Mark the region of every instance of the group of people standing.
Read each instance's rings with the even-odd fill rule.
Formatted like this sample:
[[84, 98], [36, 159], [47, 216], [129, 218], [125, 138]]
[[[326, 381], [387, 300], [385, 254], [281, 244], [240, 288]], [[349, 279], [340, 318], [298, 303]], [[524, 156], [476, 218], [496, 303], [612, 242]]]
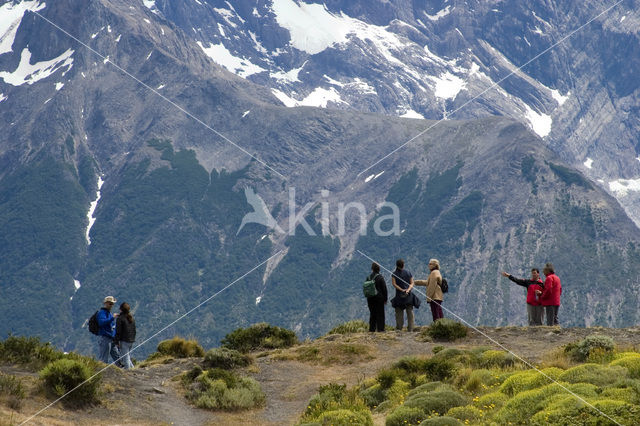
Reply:
[[[391, 304], [395, 311], [396, 329], [402, 330], [404, 323], [404, 317], [406, 312], [408, 331], [413, 331], [415, 325], [413, 308], [420, 308], [421, 300], [411, 291], [416, 286], [426, 286], [426, 300], [430, 305], [433, 321], [443, 318], [442, 303], [443, 303], [442, 278], [439, 261], [435, 259], [431, 259], [428, 264], [430, 274], [426, 280], [414, 280], [411, 272], [406, 269], [403, 259], [397, 259], [396, 268], [391, 276], [391, 282], [395, 290], [395, 297], [391, 300]], [[377, 292], [375, 296], [368, 297], [367, 301], [370, 313], [369, 326], [369, 332], [384, 331], [385, 325], [385, 314], [384, 310], [388, 297], [385, 279], [380, 273], [380, 266], [374, 262], [371, 266], [371, 273], [366, 280], [374, 280]]]
[[543, 273], [545, 277], [544, 283], [541, 279], [539, 271], [536, 267], [531, 269], [531, 279], [517, 278], [506, 272], [502, 272], [502, 275], [508, 278], [515, 283], [527, 288], [527, 296], [526, 300], [527, 306], [528, 324], [531, 326], [538, 326], [543, 324], [543, 317], [546, 316], [546, 325], [551, 326], [559, 324], [558, 319], [558, 314], [562, 289], [560, 278], [555, 273], [554, 265], [548, 262], [543, 269]]
[[124, 302], [120, 304], [120, 314], [112, 314], [111, 311], [117, 300], [112, 296], [108, 296], [104, 298], [103, 305], [96, 315], [98, 327], [98, 359], [107, 364], [109, 363], [109, 355], [118, 366], [126, 369], [130, 369], [134, 367], [130, 356], [130, 352], [136, 337], [136, 325], [128, 303]]

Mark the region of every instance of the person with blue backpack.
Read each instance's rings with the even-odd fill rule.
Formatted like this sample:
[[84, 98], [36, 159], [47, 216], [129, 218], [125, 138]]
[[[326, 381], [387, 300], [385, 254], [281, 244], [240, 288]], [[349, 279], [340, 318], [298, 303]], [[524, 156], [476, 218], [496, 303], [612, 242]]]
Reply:
[[363, 287], [364, 294], [367, 299], [367, 302], [370, 313], [369, 322], [369, 332], [383, 332], [385, 329], [385, 306], [388, 297], [386, 283], [384, 278], [380, 273], [380, 266], [374, 262], [371, 266], [371, 273], [367, 278]]
[[119, 352], [114, 340], [116, 328], [116, 320], [111, 310], [117, 300], [112, 296], [108, 296], [104, 298], [103, 307], [95, 313], [95, 320], [97, 324], [98, 352], [98, 359], [106, 364], [109, 364], [109, 354], [116, 363], [120, 357]]

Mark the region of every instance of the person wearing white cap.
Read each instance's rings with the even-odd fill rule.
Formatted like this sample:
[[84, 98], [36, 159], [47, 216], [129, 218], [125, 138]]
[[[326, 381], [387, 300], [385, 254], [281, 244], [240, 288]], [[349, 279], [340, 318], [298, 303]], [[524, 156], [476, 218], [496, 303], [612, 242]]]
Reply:
[[115, 331], [115, 318], [111, 311], [112, 308], [116, 302], [116, 299], [112, 296], [104, 297], [103, 306], [98, 312], [96, 316], [99, 329], [98, 330], [98, 359], [107, 364], [109, 363], [109, 354], [114, 361], [117, 361], [120, 357], [117, 347], [114, 343]]

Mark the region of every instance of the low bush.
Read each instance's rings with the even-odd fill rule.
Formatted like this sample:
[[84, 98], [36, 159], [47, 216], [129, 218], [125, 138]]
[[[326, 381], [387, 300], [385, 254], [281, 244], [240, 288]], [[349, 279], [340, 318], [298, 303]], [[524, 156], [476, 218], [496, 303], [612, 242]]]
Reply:
[[480, 366], [484, 368], [506, 368], [511, 367], [520, 362], [514, 355], [508, 352], [499, 350], [487, 350], [480, 355]]
[[228, 334], [221, 341], [222, 346], [230, 349], [234, 349], [244, 353], [260, 349], [268, 349], [287, 348], [295, 345], [298, 341], [294, 332], [290, 330], [275, 326], [272, 326], [266, 323], [259, 323], [246, 328], [239, 328]]
[[590, 383], [599, 386], [605, 386], [610, 385], [622, 378], [627, 377], [628, 373], [624, 367], [618, 366], [605, 366], [598, 364], [587, 363], [570, 368], [561, 374], [558, 379], [565, 382], [574, 383]]
[[365, 426], [370, 425], [374, 425], [370, 413], [360, 412], [356, 412], [344, 409], [338, 409], [324, 412], [317, 417], [313, 423], [313, 424], [328, 425], [361, 425]]
[[22, 403], [25, 397], [25, 391], [21, 380], [14, 376], [0, 373], [0, 397], [11, 409], [18, 410], [22, 407]]
[[70, 405], [81, 406], [94, 403], [98, 401], [98, 390], [100, 382], [100, 374], [92, 378], [93, 373], [92, 369], [80, 361], [68, 359], [60, 359], [50, 363], [38, 373], [43, 381], [45, 390], [58, 397], [64, 395], [73, 390], [63, 399], [63, 403]]
[[360, 391], [360, 395], [367, 406], [371, 408], [375, 408], [387, 399], [385, 389], [383, 389], [379, 383], [373, 385]]
[[387, 393], [387, 399], [395, 405], [400, 405], [404, 400], [408, 393], [410, 389], [410, 384], [402, 380], [396, 380], [391, 387], [387, 390], [386, 395]]
[[503, 393], [509, 396], [512, 396], [526, 390], [537, 388], [549, 384], [560, 377], [563, 373], [563, 371], [554, 367], [553, 367], [540, 370], [541, 372], [534, 370], [528, 370], [517, 372], [506, 378], [498, 390]]
[[443, 389], [454, 390], [450, 385], [438, 381], [434, 381], [420, 385], [413, 389], [408, 393], [408, 397], [416, 394], [432, 392], [432, 391], [439, 390]]
[[427, 419], [420, 423], [420, 425], [441, 426], [456, 426], [463, 425], [463, 423], [456, 419], [452, 417], [448, 416], [438, 416], [432, 417]]
[[569, 344], [565, 346], [565, 352], [574, 362], [588, 362], [592, 357], [592, 361], [605, 362], [611, 361], [613, 357], [615, 345], [613, 339], [607, 336], [599, 335], [591, 335], [578, 342]]
[[461, 406], [452, 408], [446, 413], [446, 416], [452, 417], [463, 422], [474, 422], [480, 420], [484, 416], [484, 412], [480, 409], [470, 405], [465, 406]]
[[421, 408], [426, 415], [436, 413], [441, 416], [454, 407], [463, 406], [469, 403], [467, 397], [451, 389], [437, 389], [430, 392], [413, 394], [405, 400], [404, 406], [408, 407]]
[[362, 320], [353, 320], [341, 324], [335, 327], [328, 332], [327, 335], [334, 334], [348, 334], [364, 332], [368, 332], [369, 328], [369, 324]]
[[482, 396], [476, 397], [473, 400], [473, 405], [478, 408], [484, 410], [493, 410], [497, 408], [501, 408], [505, 402], [509, 400], [509, 396], [497, 391], [495, 392], [489, 393]]
[[[312, 423], [326, 424], [319, 421], [325, 413], [337, 411], [345, 411], [350, 413], [359, 415], [359, 418], [363, 418], [366, 420], [357, 424], [369, 425], [373, 425], [371, 414], [364, 400], [361, 396], [356, 388], [348, 389], [343, 385], [333, 383], [320, 387], [317, 394], [312, 397], [301, 419], [302, 424]], [[335, 423], [325, 423], [328, 424], [345, 424], [337, 422]]]
[[628, 372], [629, 378], [640, 379], [640, 354], [636, 353], [627, 353], [624, 357], [618, 357], [608, 365], [615, 366], [620, 366], [625, 368]]
[[178, 336], [176, 336], [171, 339], [162, 341], [158, 344], [157, 353], [161, 355], [168, 355], [177, 358], [181, 358], [200, 357], [204, 356], [204, 350], [196, 340], [186, 340]]
[[423, 333], [436, 340], [452, 341], [461, 338], [466, 337], [468, 332], [467, 327], [460, 323], [447, 318], [441, 318], [430, 325]]
[[403, 406], [397, 408], [386, 417], [385, 426], [405, 426], [409, 424], [414, 425], [420, 424], [427, 416], [423, 410], [419, 408]]
[[190, 376], [183, 376], [183, 382], [187, 387], [187, 398], [197, 407], [207, 409], [233, 411], [256, 408], [264, 405], [265, 395], [262, 391], [258, 382], [251, 378], [242, 377], [231, 371], [217, 368], [202, 371], [202, 372], [192, 380], [194, 372], [186, 373]]
[[640, 401], [640, 396], [636, 390], [632, 388], [606, 388], [602, 390], [599, 396], [600, 398], [621, 401], [626, 402], [632, 404], [638, 404]]
[[50, 343], [42, 343], [38, 337], [26, 337], [9, 335], [8, 338], [0, 343], [0, 361], [8, 363], [14, 363], [24, 365], [31, 365], [36, 368], [40, 368], [48, 363], [61, 358], [63, 354], [55, 349]]
[[496, 371], [492, 371], [485, 369], [479, 369], [472, 371], [463, 387], [466, 391], [474, 393], [476, 392], [485, 390], [501, 384], [502, 374]]
[[244, 354], [232, 349], [224, 348], [213, 348], [205, 353], [203, 364], [206, 368], [213, 368], [232, 369], [240, 367], [246, 367], [252, 363], [252, 358], [248, 355]]
[[602, 400], [590, 401], [591, 406], [571, 396], [565, 396], [557, 400], [544, 410], [537, 413], [529, 419], [529, 423], [533, 425], [546, 425], [551, 424], [574, 425], [602, 425], [615, 424], [628, 425], [637, 424], [637, 419], [640, 418], [640, 408], [639, 406], [620, 401], [608, 400]]
[[408, 383], [413, 387], [427, 381], [441, 381], [449, 378], [455, 375], [457, 368], [455, 364], [449, 360], [434, 356], [431, 358], [407, 357], [401, 359], [389, 368], [382, 370], [378, 373], [377, 379], [380, 384], [385, 389], [391, 386], [395, 380], [400, 379]]

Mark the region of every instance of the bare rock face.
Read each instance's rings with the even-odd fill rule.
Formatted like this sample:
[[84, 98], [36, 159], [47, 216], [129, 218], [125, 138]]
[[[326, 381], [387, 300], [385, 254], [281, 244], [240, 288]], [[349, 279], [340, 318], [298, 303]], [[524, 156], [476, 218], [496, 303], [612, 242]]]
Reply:
[[[608, 163], [609, 147], [631, 150], [630, 141], [601, 127], [597, 144], [604, 154], [582, 167], [585, 144], [567, 124], [596, 104], [580, 105], [574, 87], [585, 85], [614, 123], [619, 105], [633, 111], [633, 84], [614, 83], [622, 97], [607, 101], [597, 84], [570, 78], [556, 62], [514, 75], [517, 80], [472, 99], [526, 59], [527, 52], [516, 53], [513, 37], [502, 40], [499, 22], [557, 35], [551, 16], [561, 15], [553, 4], [542, 7], [496, 5], [498, 13], [486, 7], [430, 5], [420, 11], [402, 3], [333, 3], [305, 7], [305, 13], [327, 20], [334, 31], [305, 39], [291, 22], [304, 3], [268, 2], [173, 2], [69, 1], [3, 3], [2, 14], [12, 12], [15, 34], [0, 55], [0, 239], [1, 333], [38, 334], [63, 347], [90, 351], [86, 321], [107, 294], [133, 306], [142, 339], [206, 301], [159, 338], [179, 333], [196, 336], [205, 345], [213, 345], [234, 328], [264, 321], [297, 330], [300, 336], [317, 336], [337, 323], [366, 314], [360, 288], [373, 258], [387, 269], [401, 256], [417, 278], [425, 274], [428, 258], [439, 257], [451, 289], [444, 306], [474, 324], [524, 324], [523, 293], [498, 275], [503, 269], [519, 275], [547, 261], [554, 262], [564, 285], [561, 319], [565, 325], [628, 325], [637, 322], [638, 230], [615, 199], [589, 178], [627, 165], [626, 159]], [[253, 210], [269, 214], [278, 227], [242, 221]], [[32, 308], [18, 317], [8, 314], [15, 300], [26, 300]], [[381, 220], [391, 212], [382, 202], [397, 206], [398, 220]], [[402, 118], [396, 116], [447, 118], [443, 121]], [[355, 202], [362, 206], [342, 213], [340, 208]], [[512, 16], [511, 20], [489, 18], [500, 13]], [[570, 9], [566, 12], [582, 18], [586, 12]], [[585, 125], [596, 126], [596, 120], [584, 118]], [[259, 195], [251, 205], [247, 192]], [[44, 313], [57, 320], [42, 321]]]

